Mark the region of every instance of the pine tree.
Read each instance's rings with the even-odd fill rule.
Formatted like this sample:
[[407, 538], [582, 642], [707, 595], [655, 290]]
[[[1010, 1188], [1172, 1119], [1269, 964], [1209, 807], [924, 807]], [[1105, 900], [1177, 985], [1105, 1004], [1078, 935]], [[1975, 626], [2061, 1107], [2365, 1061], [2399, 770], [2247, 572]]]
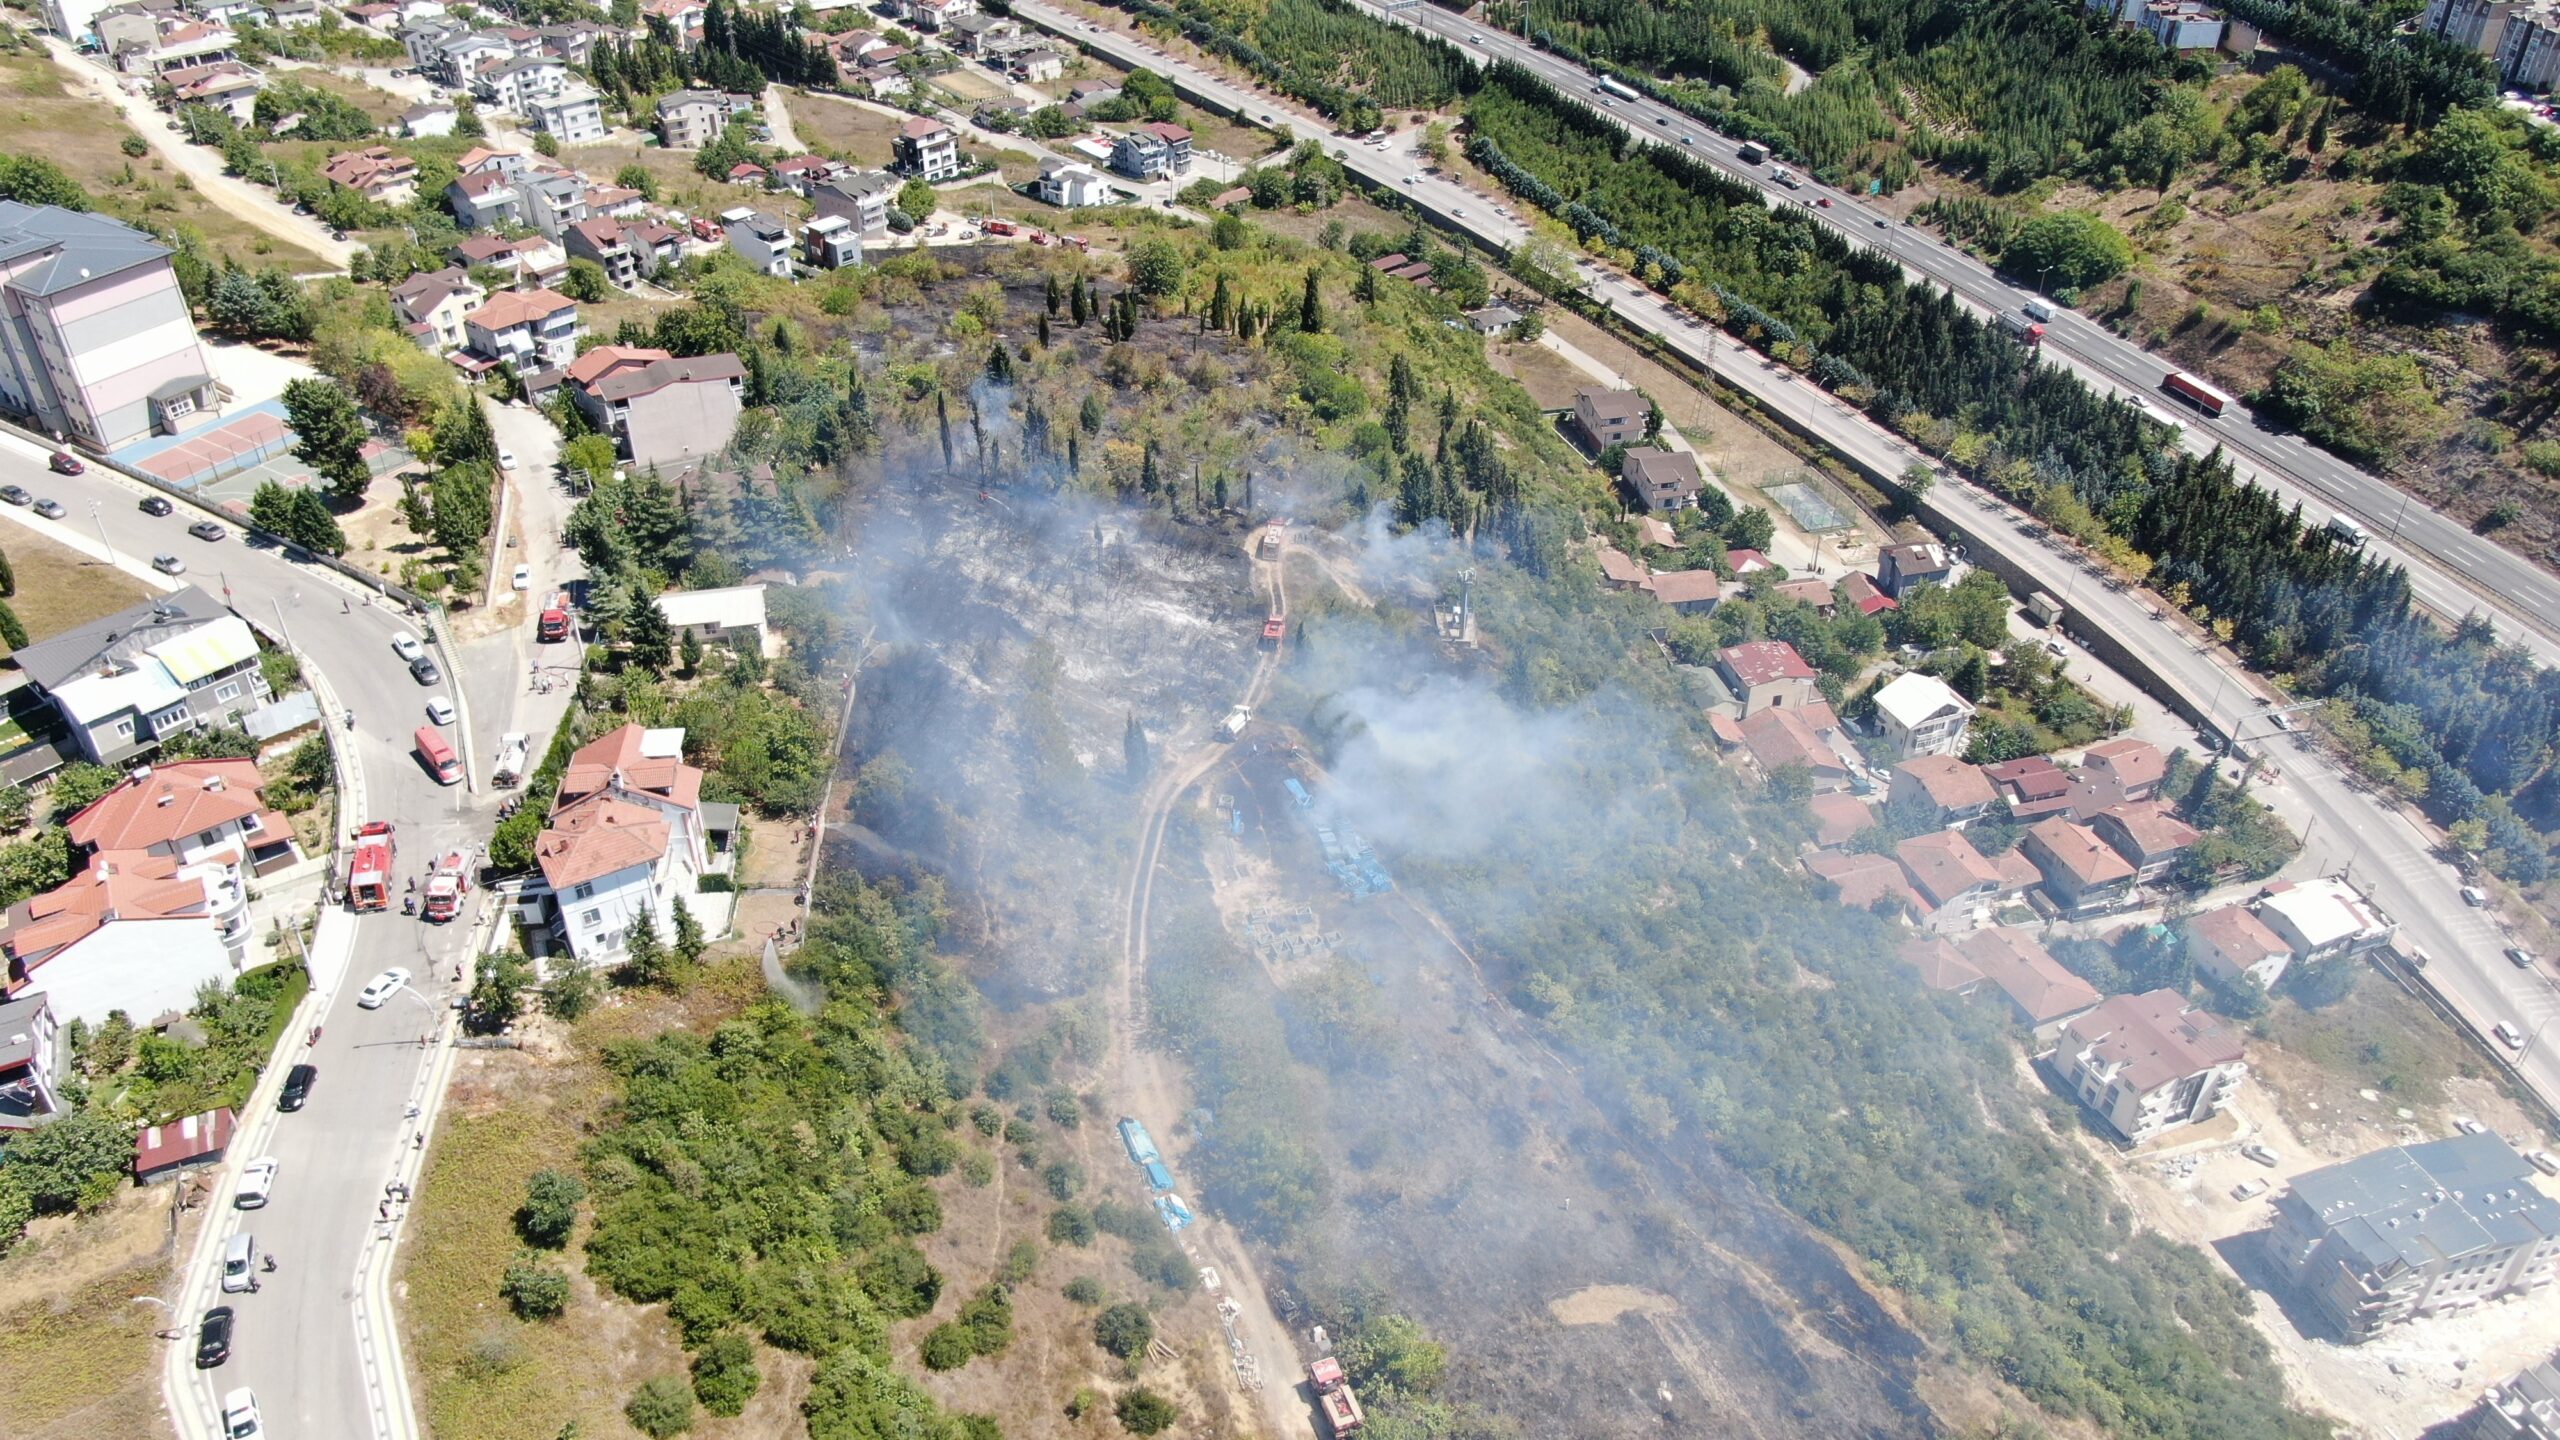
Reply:
[[1044, 313], [1037, 320], [1037, 337], [1039, 345], [1045, 350], [1052, 345], [1051, 327], [1049, 315]]
[[1319, 280], [1320, 268], [1311, 266], [1305, 274], [1299, 314], [1299, 329], [1306, 333], [1321, 333], [1325, 327], [1325, 316], [1321, 297]]
[[1080, 458], [1080, 437], [1079, 432], [1071, 430], [1068, 434], [1067, 461], [1067, 473], [1070, 478], [1080, 476], [1081, 467]]
[[11, 598], [15, 596], [16, 590], [13, 567], [4, 552], [0, 552], [0, 598]]
[[[1000, 338], [990, 349], [985, 368], [986, 378], [991, 385], [1008, 386], [1014, 384], [1015, 376], [1013, 360], [1008, 346]], [[1045, 328], [1045, 317], [1042, 322]]]
[[1047, 316], [1054, 316], [1058, 314], [1062, 302], [1061, 291], [1057, 275], [1053, 272], [1046, 277], [1045, 290], [1045, 303]]
[[1355, 288], [1355, 297], [1365, 306], [1374, 307], [1380, 296], [1379, 272], [1372, 267], [1363, 266]]
[[1222, 272], [1216, 278], [1206, 320], [1206, 328], [1224, 332], [1230, 328], [1232, 320], [1232, 301], [1227, 275]]
[[29, 642], [28, 634], [13, 608], [4, 601], [0, 601], [0, 641], [4, 641], [13, 651], [24, 648]]
[[1160, 479], [1158, 467], [1157, 449], [1154, 441], [1149, 440], [1144, 450], [1140, 486], [1142, 493], [1150, 497], [1154, 496], [1160, 488]]
[[694, 631], [689, 628], [683, 632], [679, 642], [678, 651], [682, 671], [689, 676], [698, 673], [704, 653]]
[[642, 600], [633, 606], [627, 631], [627, 661], [653, 675], [665, 670], [670, 663], [673, 646], [672, 631], [664, 612], [654, 600]]
[[1071, 316], [1073, 324], [1080, 329], [1085, 325], [1089, 317], [1089, 308], [1087, 291], [1081, 286], [1077, 286], [1072, 289], [1071, 302]]
[[680, 982], [674, 958], [657, 932], [654, 917], [645, 905], [638, 910], [625, 937], [625, 972], [632, 983], [673, 988]]
[[673, 932], [672, 951], [688, 968], [700, 962], [706, 946], [707, 938], [701, 924], [693, 915], [680, 895], [673, 902], [671, 911]]

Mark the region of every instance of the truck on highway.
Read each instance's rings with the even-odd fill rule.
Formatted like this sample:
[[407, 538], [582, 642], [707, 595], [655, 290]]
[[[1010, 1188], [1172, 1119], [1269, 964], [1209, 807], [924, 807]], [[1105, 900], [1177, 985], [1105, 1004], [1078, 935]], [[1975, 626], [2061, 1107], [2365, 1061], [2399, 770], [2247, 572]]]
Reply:
[[2345, 514], [2333, 514], [2326, 523], [2326, 529], [2339, 544], [2351, 549], [2362, 549], [2370, 539], [2369, 532], [2361, 524]]
[[1747, 142], [1738, 149], [1737, 157], [1741, 164], [1758, 166], [1768, 159], [1768, 153], [1764, 147], [1755, 142]]
[[449, 921], [459, 915], [462, 901], [470, 891], [467, 856], [457, 848], [439, 856], [432, 867], [425, 889], [422, 911], [424, 919], [435, 922]]
[[538, 617], [538, 640], [545, 643], [557, 642], [568, 638], [571, 626], [571, 600], [567, 590], [556, 590], [547, 597]]
[[2000, 329], [2011, 338], [2028, 347], [2040, 347], [2046, 333], [2046, 327], [2023, 314], [2003, 312], [1997, 319]]
[[2192, 405], [2209, 417], [2219, 417], [2232, 402], [2233, 398], [2200, 378], [2185, 372], [2174, 371], [2167, 374], [2161, 383], [2162, 389]]
[[347, 897], [350, 909], [359, 912], [387, 909], [388, 889], [396, 864], [396, 844], [394, 828], [389, 822], [367, 822], [356, 831], [353, 859], [350, 864]]
[[1595, 93], [1602, 93], [1626, 100], [1635, 101], [1643, 98], [1640, 92], [1613, 77], [1603, 76], [1595, 87]]

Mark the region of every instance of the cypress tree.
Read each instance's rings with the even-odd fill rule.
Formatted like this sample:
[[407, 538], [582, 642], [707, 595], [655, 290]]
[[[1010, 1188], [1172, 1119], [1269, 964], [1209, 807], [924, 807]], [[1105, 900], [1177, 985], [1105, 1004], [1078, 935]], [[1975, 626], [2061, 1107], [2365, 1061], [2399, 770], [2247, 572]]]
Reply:
[[1319, 267], [1311, 266], [1305, 274], [1299, 317], [1299, 329], [1306, 333], [1321, 333], [1325, 327], [1325, 318], [1319, 285]]
[[1078, 328], [1082, 328], [1086, 323], [1089, 316], [1089, 309], [1086, 292], [1082, 286], [1073, 288], [1071, 299], [1071, 316], [1073, 324]]
[[937, 392], [937, 417], [941, 449], [946, 470], [950, 469], [954, 462], [954, 451], [947, 405], [947, 395]]

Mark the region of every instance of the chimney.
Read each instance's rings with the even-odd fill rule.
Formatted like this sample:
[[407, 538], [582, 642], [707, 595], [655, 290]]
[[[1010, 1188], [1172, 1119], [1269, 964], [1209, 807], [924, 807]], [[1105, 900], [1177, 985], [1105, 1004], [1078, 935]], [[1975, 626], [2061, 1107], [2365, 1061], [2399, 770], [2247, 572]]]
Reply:
[[202, 789], [207, 792], [220, 792], [226, 787], [222, 776], [215, 774], [204, 776], [202, 783]]
[[136, 767], [128, 773], [128, 778], [137, 783], [147, 781], [152, 773], [152, 768], [146, 764]]

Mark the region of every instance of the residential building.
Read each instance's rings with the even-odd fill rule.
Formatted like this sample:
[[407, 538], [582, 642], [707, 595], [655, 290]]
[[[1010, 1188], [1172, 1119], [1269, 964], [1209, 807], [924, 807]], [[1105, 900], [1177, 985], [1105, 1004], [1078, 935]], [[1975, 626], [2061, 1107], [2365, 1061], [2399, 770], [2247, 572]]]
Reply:
[[698, 892], [701, 875], [715, 871], [714, 841], [736, 826], [735, 807], [708, 805], [701, 798], [703, 771], [682, 762], [684, 731], [624, 725], [571, 753], [548, 825], [536, 841], [536, 855], [548, 895], [527, 897], [547, 900], [551, 929], [581, 963], [590, 964], [624, 953], [627, 934], [644, 912], [661, 938], [673, 935], [673, 905]]
[[1835, 603], [1851, 605], [1860, 613], [1870, 616], [1899, 608], [1896, 600], [1878, 588], [1873, 578], [1864, 572], [1850, 571], [1835, 589]]
[[1112, 203], [1114, 196], [1109, 182], [1085, 163], [1068, 161], [1052, 156], [1042, 160], [1038, 182], [1038, 195], [1044, 202], [1063, 207], [1074, 208]]
[[486, 300], [486, 294], [460, 265], [420, 273], [392, 289], [392, 297], [397, 317], [418, 341], [436, 354], [460, 348], [467, 340], [463, 321]]
[[1639, 445], [1623, 450], [1620, 475], [1647, 512], [1660, 513], [1695, 506], [1704, 483], [1699, 463], [1692, 453]]
[[770, 172], [774, 185], [806, 198], [813, 186], [832, 176], [837, 168], [836, 163], [814, 155], [800, 155], [775, 161]]
[[589, 188], [583, 176], [573, 171], [547, 170], [529, 174], [517, 182], [525, 214], [525, 222], [547, 238], [562, 239], [570, 228], [590, 218], [587, 200]]
[[908, 19], [916, 28], [927, 33], [941, 33], [957, 20], [980, 13], [974, 0], [905, 0], [905, 11]]
[[2514, 17], [2498, 52], [2497, 64], [2506, 85], [2543, 92], [2560, 83], [2560, 14], [2544, 10]]
[[2560, 1357], [2532, 1365], [2486, 1391], [2478, 1408], [2468, 1415], [2468, 1424], [2456, 1430], [2451, 1440], [2560, 1440]]
[[1652, 404], [1639, 391], [1583, 389], [1575, 397], [1574, 414], [1577, 427], [1593, 450], [1604, 450], [1613, 445], [1643, 444]]
[[113, 450], [149, 436], [179, 433], [210, 409], [218, 390], [171, 261], [171, 252], [131, 226], [94, 214], [0, 200], [0, 404], [32, 418], [37, 429], [63, 433], [100, 449]]
[[2242, 1038], [2237, 1028], [2190, 1004], [2179, 990], [2164, 988], [2138, 995], [2115, 996], [2067, 1023], [2050, 1059], [2060, 1081], [2119, 1137], [2129, 1143], [2142, 1144], [2171, 1129], [2205, 1120], [2218, 1113], [2247, 1077]]
[[460, 175], [446, 187], [445, 199], [460, 228], [467, 231], [502, 225], [513, 226], [528, 224], [526, 205], [513, 176], [498, 169]]
[[2027, 829], [2020, 848], [2044, 878], [2046, 895], [2062, 914], [2085, 917], [2130, 901], [2135, 887], [2135, 868], [2090, 829], [2058, 816], [2049, 816]]
[[595, 43], [611, 33], [607, 27], [592, 21], [571, 21], [563, 24], [538, 27], [537, 34], [542, 52], [554, 56], [570, 66], [583, 69], [588, 65]]
[[1727, 647], [1718, 651], [1717, 673], [1741, 705], [1745, 717], [1770, 707], [1801, 707], [1819, 700], [1815, 671], [1787, 641], [1760, 640]]
[[759, 274], [779, 278], [789, 278], [792, 274], [792, 239], [790, 230], [782, 221], [747, 207], [737, 207], [721, 215], [728, 247]]
[[401, 115], [400, 126], [403, 134], [411, 138], [443, 138], [453, 134], [459, 118], [459, 108], [450, 102], [435, 100], [412, 107]]
[[503, 37], [486, 31], [455, 33], [439, 43], [434, 54], [423, 67], [451, 91], [471, 88], [482, 69], [504, 63], [514, 55], [514, 46]]
[[2157, 746], [2149, 742], [2121, 737], [2089, 746], [2083, 753], [2078, 769], [2071, 773], [2070, 811], [2074, 819], [2086, 822], [2101, 811], [2121, 804], [2145, 802], [2156, 797], [2166, 773], [2166, 758]]
[[402, 205], [415, 196], [417, 165], [412, 159], [377, 144], [360, 150], [341, 151], [329, 157], [320, 170], [323, 178], [340, 187], [352, 190], [371, 200], [388, 205]]
[[0, 927], [0, 952], [7, 960], [7, 991], [13, 996], [32, 988], [45, 992], [59, 1017], [95, 1028], [118, 1010], [141, 1025], [187, 1011], [206, 982], [227, 983], [236, 977], [249, 955], [249, 919], [240, 863], [226, 854], [195, 861], [132, 850], [107, 850], [90, 857], [86, 868], [63, 884], [11, 907]]
[[254, 121], [255, 102], [263, 86], [263, 74], [234, 60], [171, 71], [159, 78], [169, 87], [171, 107], [201, 106], [221, 112], [238, 125], [249, 125]]
[[1877, 819], [1874, 808], [1854, 796], [1839, 792], [1808, 796], [1807, 810], [1816, 822], [1816, 846], [1825, 849], [1836, 849], [1846, 845], [1858, 835], [1876, 826]]
[[653, 267], [644, 268], [644, 257], [626, 237], [626, 224], [607, 217], [592, 217], [565, 230], [563, 237], [565, 248], [572, 259], [586, 259], [600, 265], [611, 284], [623, 289], [633, 288]]
[[2067, 813], [2070, 807], [2071, 776], [2045, 756], [2031, 756], [1985, 766], [1985, 773], [2009, 807], [2014, 819], [2029, 823], [2049, 815]]
[[560, 59], [544, 54], [520, 55], [483, 69], [472, 80], [473, 92], [481, 101], [521, 115], [530, 113], [527, 107], [532, 100], [558, 95], [572, 83], [569, 69]]
[[2184, 922], [2188, 956], [2200, 972], [2227, 986], [2245, 977], [2262, 989], [2271, 990], [2294, 959], [2290, 945], [2244, 905], [2232, 905], [2192, 915]]
[[1141, 181], [1176, 177], [1188, 173], [1191, 166], [1193, 136], [1186, 128], [1167, 122], [1149, 122], [1138, 125], [1113, 143], [1110, 166], [1119, 173]]
[[801, 261], [812, 269], [835, 270], [860, 263], [862, 259], [861, 234], [852, 221], [840, 216], [828, 216], [812, 220], [803, 226], [800, 243]]
[[148, 1184], [174, 1179], [192, 1170], [220, 1165], [237, 1128], [237, 1116], [231, 1108], [221, 1108], [165, 1124], [145, 1127], [136, 1137], [133, 1170], [137, 1183]]
[[1877, 585], [1883, 592], [1899, 601], [1923, 584], [1947, 584], [1952, 577], [1954, 562], [1946, 547], [1934, 542], [1888, 546], [1880, 552]]
[[667, 591], [656, 600], [672, 631], [706, 643], [727, 644], [744, 635], [761, 650], [767, 644], [766, 586], [762, 583], [693, 591]]
[[2199, 832], [2178, 819], [2158, 802], [2135, 802], [2109, 807], [2090, 819], [2087, 827], [2136, 869], [2136, 883], [2148, 883], [2160, 877], [2190, 847], [2202, 838]]
[[655, 106], [661, 144], [668, 149], [695, 150], [707, 147], [724, 132], [728, 119], [728, 110], [719, 93], [687, 89], [663, 96]]
[[982, 58], [1001, 52], [1006, 46], [1019, 40], [1022, 32], [1020, 24], [1010, 18], [982, 13], [973, 13], [955, 18], [948, 23], [947, 43], [955, 53], [973, 58]]
[[1018, 82], [1035, 85], [1053, 82], [1061, 78], [1065, 67], [1065, 58], [1056, 51], [1041, 46], [1014, 51], [1006, 58], [1006, 68], [1009, 75]]
[[81, 757], [94, 763], [119, 764], [151, 749], [170, 736], [235, 722], [269, 697], [254, 637], [245, 623], [195, 587], [188, 587], [27, 646], [14, 656], [32, 688], [59, 712]]
[[2266, 1243], [2275, 1267], [2317, 1315], [2348, 1343], [2360, 1343], [2407, 1319], [2464, 1312], [2487, 1300], [2534, 1291], [2550, 1282], [2560, 1250], [2560, 1207], [2536, 1187], [2534, 1169], [2495, 1133], [2481, 1133], [2379, 1151], [2297, 1176], [2274, 1201], [2275, 1221]]
[[2012, 1011], [2039, 1041], [2050, 1041], [2074, 1018], [2098, 1006], [2102, 997], [2086, 982], [2063, 967], [2039, 942], [2021, 928], [1988, 925], [1954, 943], [1966, 961], [2004, 995]]
[[458, 19], [437, 15], [400, 27], [398, 36], [411, 66], [427, 76], [451, 85], [452, 81], [442, 79], [443, 46], [470, 33]]
[[1813, 791], [1821, 793], [1845, 789], [1851, 780], [1848, 766], [1826, 739], [1827, 724], [1817, 724], [1812, 714], [1826, 712], [1828, 707], [1766, 707], [1744, 716], [1739, 725], [1740, 740], [1766, 775], [1784, 768], [1799, 767], [1808, 773]]
[[1712, 569], [1698, 569], [1659, 572], [1649, 575], [1649, 588], [1659, 603], [1673, 612], [1684, 615], [1700, 615], [1712, 612], [1721, 601], [1722, 581]]
[[2343, 880], [2323, 878], [2302, 882], [2280, 881], [2267, 885], [2253, 908], [2259, 919], [2286, 942], [2295, 960], [2305, 964], [2364, 953], [2390, 943], [2397, 925]]
[[197, 23], [179, 18], [163, 18], [157, 34], [145, 43], [118, 50], [112, 54], [117, 68], [127, 74], [154, 77], [192, 68], [239, 60], [236, 35], [225, 26]]
[[63, 1109], [59, 1083], [68, 1056], [61, 1040], [61, 1025], [44, 991], [28, 990], [0, 1002], [0, 1131], [23, 1130], [42, 1123]]
[[1089, 107], [1106, 104], [1122, 98], [1123, 90], [1118, 83], [1105, 79], [1077, 81], [1068, 87], [1065, 104], [1070, 111], [1080, 115]]
[[509, 364], [519, 371], [554, 369], [568, 365], [576, 356], [576, 342], [583, 331], [575, 302], [547, 289], [508, 291], [492, 297], [465, 318], [467, 349], [490, 362]]
[[1982, 768], [1945, 754], [1930, 754], [1906, 760], [1894, 765], [1886, 803], [1896, 812], [1933, 828], [1958, 829], [1983, 816], [1998, 796]]
[[1923, 755], [1959, 755], [1966, 749], [1970, 722], [1977, 708], [1940, 679], [1914, 671], [1903, 673], [1877, 691], [1874, 697], [1877, 718], [1883, 733], [1897, 755], [1906, 759]]
[[618, 186], [597, 186], [589, 189], [584, 196], [587, 217], [604, 216], [620, 219], [632, 219], [645, 213], [649, 205], [642, 192]]
[[246, 864], [252, 873], [263, 875], [299, 862], [302, 857], [287, 818], [266, 806], [261, 791], [264, 778], [251, 760], [189, 760], [136, 768], [126, 780], [66, 820], [65, 827], [74, 847], [97, 854], [120, 853], [193, 865], [222, 861]]
[[899, 185], [896, 180], [883, 171], [871, 170], [838, 175], [813, 187], [812, 198], [819, 218], [842, 218], [850, 222], [860, 235], [882, 234], [888, 227], [888, 213]]
[[1998, 891], [1999, 873], [1959, 831], [1942, 830], [1904, 840], [1894, 851], [1922, 905], [1917, 913], [1924, 929], [1953, 936], [1968, 933], [1986, 922], [1988, 908]]
[[897, 169], [932, 183], [958, 176], [961, 168], [956, 136], [948, 126], [937, 120], [920, 117], [908, 121], [901, 128], [894, 142]]
[[652, 20], [664, 23], [678, 48], [691, 49], [700, 44], [708, 11], [707, 0], [642, 0], [640, 10], [644, 23]]
[[477, 236], [459, 242], [449, 254], [455, 262], [473, 270], [488, 268], [504, 272], [509, 284], [519, 287], [552, 285], [565, 277], [568, 257], [560, 243], [538, 236], [519, 237]]
[[1914, 972], [1916, 977], [1926, 989], [1967, 997], [1973, 995], [1988, 982], [1961, 950], [1941, 935], [1923, 934], [1906, 939], [1897, 948], [1896, 957]]
[[2484, 56], [2500, 54], [2511, 15], [2532, 8], [2518, 0], [2431, 0], [2418, 24], [2419, 31]]
[[590, 86], [573, 82], [551, 94], [532, 97], [524, 103], [523, 112], [534, 132], [552, 136], [563, 145], [587, 144], [604, 140], [609, 132], [602, 110], [599, 93]]
[[727, 447], [742, 408], [744, 369], [736, 354], [724, 353], [697, 357], [655, 359], [612, 366], [590, 383], [576, 380], [577, 367], [571, 366], [573, 398], [599, 430], [614, 437], [634, 466], [664, 465], [715, 455]]
[[1906, 917], [1921, 913], [1924, 904], [1911, 889], [1905, 871], [1891, 856], [1825, 852], [1809, 855], [1803, 862], [1808, 873], [1832, 886], [1832, 898], [1843, 908], [1867, 911], [1889, 918]]
[[2220, 12], [2191, 0], [2149, 0], [2135, 20], [2136, 25], [2168, 50], [2181, 53], [2219, 48], [2223, 40], [2224, 18]]

